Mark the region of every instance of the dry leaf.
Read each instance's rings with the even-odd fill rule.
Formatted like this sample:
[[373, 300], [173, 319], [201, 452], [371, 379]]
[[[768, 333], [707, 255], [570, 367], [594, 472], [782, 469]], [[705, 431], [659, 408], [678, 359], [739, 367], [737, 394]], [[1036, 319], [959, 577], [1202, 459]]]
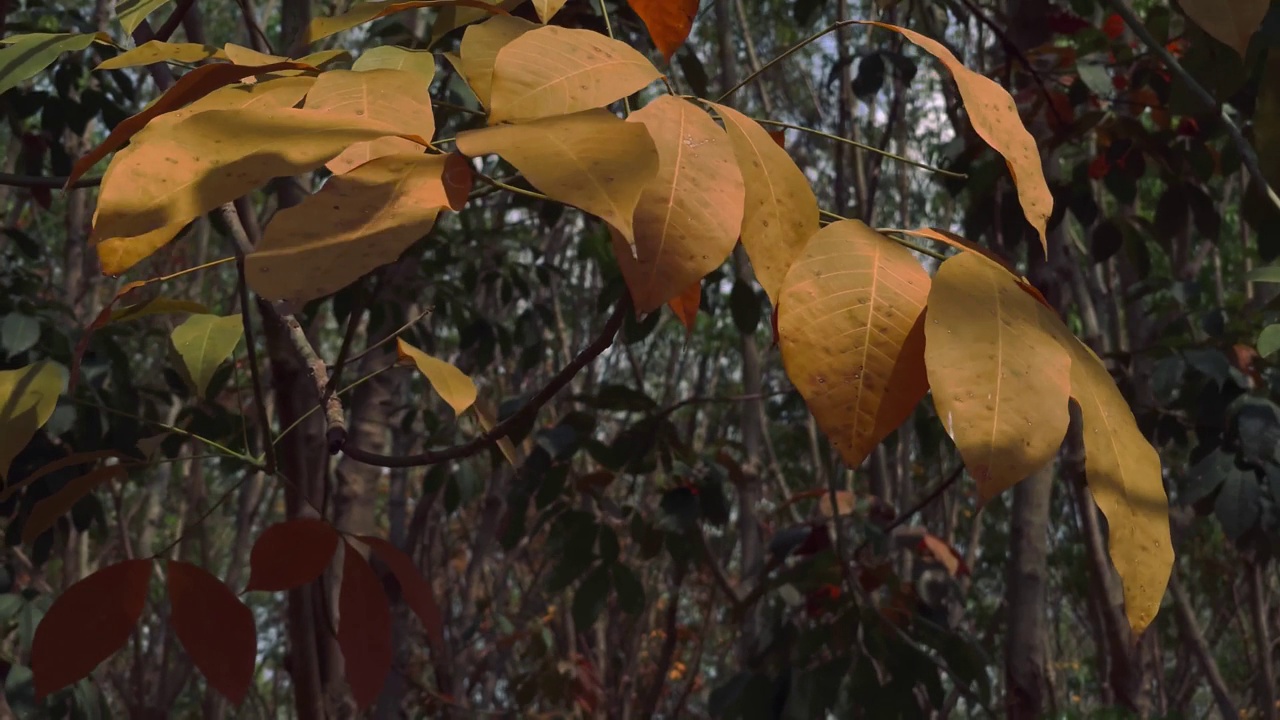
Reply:
[[498, 53], [502, 48], [525, 33], [539, 27], [534, 23], [513, 16], [496, 16], [486, 21], [467, 28], [461, 41], [458, 68], [482, 106], [489, 108], [494, 64]]
[[1242, 58], [1246, 55], [1251, 38], [1261, 27], [1271, 5], [1270, 0], [1180, 0], [1178, 4], [1186, 14], [1209, 35], [1237, 51]]
[[[360, 71], [333, 70], [321, 74], [306, 97], [305, 109], [380, 122], [403, 133], [429, 139], [434, 135], [435, 125], [428, 80], [424, 81], [420, 75], [405, 70], [389, 69], [372, 69]], [[384, 137], [376, 140], [353, 144], [325, 165], [334, 174], [343, 174], [375, 158], [405, 153], [422, 152], [421, 146], [411, 140], [399, 137]]]
[[[688, 332], [692, 332], [695, 326], [697, 313], [700, 307], [701, 297], [701, 280], [699, 279], [691, 284], [685, 291], [670, 300], [668, 304], [677, 317], [685, 327]], [[622, 254], [616, 256], [621, 258]]]
[[669, 63], [671, 58], [688, 37], [699, 8], [699, 0], [628, 0], [628, 3], [644, 23], [655, 45], [663, 55], [665, 60]]
[[412, 364], [425, 376], [433, 388], [454, 410], [457, 416], [476, 403], [477, 389], [471, 378], [449, 363], [431, 356], [407, 343], [402, 339], [397, 338], [397, 348], [399, 359]]

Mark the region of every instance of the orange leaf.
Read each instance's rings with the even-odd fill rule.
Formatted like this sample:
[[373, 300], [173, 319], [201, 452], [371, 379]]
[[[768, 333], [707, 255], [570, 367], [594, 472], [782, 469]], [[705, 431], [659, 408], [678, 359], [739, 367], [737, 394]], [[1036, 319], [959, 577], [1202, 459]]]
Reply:
[[95, 469], [67, 483], [62, 489], [38, 502], [27, 517], [22, 529], [22, 542], [27, 543], [32, 542], [43, 533], [54, 526], [58, 519], [70, 511], [77, 501], [91, 493], [97, 486], [112, 479], [122, 478], [127, 475], [126, 468], [120, 464]]
[[344, 543], [343, 577], [339, 600], [339, 617], [338, 640], [345, 662], [345, 673], [358, 708], [364, 708], [376, 701], [391, 668], [393, 654], [390, 605], [381, 583], [372, 568], [356, 549], [348, 543]]
[[699, 8], [699, 0], [628, 0], [629, 5], [643, 21], [656, 46], [668, 62], [688, 37]]
[[767, 130], [769, 136], [777, 143], [780, 148], [785, 148], [785, 130]]
[[224, 86], [251, 76], [291, 69], [317, 71], [313, 66], [291, 61], [258, 66], [247, 66], [221, 63], [200, 66], [183, 76], [166, 92], [151, 105], [142, 111], [122, 121], [115, 127], [104, 141], [76, 161], [64, 187], [69, 188], [101, 159], [111, 152], [123, 146], [130, 138], [141, 130], [155, 117], [177, 109]]
[[701, 279], [693, 283], [682, 293], [669, 301], [669, 306], [689, 332], [693, 331], [696, 321], [696, 316], [700, 306], [701, 296]]
[[536, 29], [538, 25], [517, 17], [502, 15], [470, 27], [464, 32], [459, 48], [460, 56], [456, 65], [482, 106], [490, 107], [494, 65], [498, 52], [508, 44], [528, 31]]
[[[409, 70], [379, 68], [370, 70], [333, 70], [322, 73], [306, 96], [305, 109], [321, 111], [343, 116], [363, 117], [375, 120], [404, 133], [429, 139], [435, 134], [435, 122], [428, 87], [431, 79], [424, 80]], [[402, 153], [422, 153], [423, 149], [413, 141], [399, 137], [385, 137], [352, 145], [327, 163], [326, 167], [335, 174], [345, 173], [375, 158]]]
[[992, 80], [967, 68], [943, 45], [932, 39], [910, 30], [885, 23], [868, 21], [864, 23], [896, 32], [940, 60], [954, 78], [974, 130], [985, 142], [1004, 157], [1011, 172], [1026, 219], [1037, 230], [1047, 257], [1046, 227], [1053, 207], [1053, 198], [1043, 174], [1043, 168], [1036, 142], [1021, 121], [1016, 104], [1009, 92]]
[[284, 591], [311, 582], [321, 575], [330, 562], [337, 547], [339, 536], [329, 524], [317, 519], [301, 518], [278, 523], [268, 528], [259, 536], [250, 554], [250, 576], [245, 590]]
[[424, 8], [444, 8], [467, 7], [494, 14], [507, 14], [505, 10], [480, 0], [409, 0], [401, 2], [364, 2], [355, 4], [346, 12], [339, 15], [314, 18], [310, 24], [295, 40], [291, 48], [299, 50], [321, 39], [370, 21], [405, 11]]
[[67, 588], [54, 602], [36, 628], [31, 651], [31, 665], [37, 698], [42, 698], [85, 677], [100, 663], [126, 644], [145, 606], [151, 572], [151, 560], [129, 560], [101, 569]]
[[432, 641], [432, 647], [443, 647], [444, 642], [442, 613], [437, 602], [432, 588], [409, 556], [387, 540], [372, 536], [360, 536], [359, 540], [369, 545], [374, 555], [387, 565], [399, 584], [404, 602], [419, 618]]
[[225, 584], [200, 567], [180, 561], [168, 561], [167, 589], [171, 607], [169, 623], [193, 663], [204, 675], [208, 684], [237, 706], [242, 702], [252, 681], [256, 655], [256, 630], [252, 613]]

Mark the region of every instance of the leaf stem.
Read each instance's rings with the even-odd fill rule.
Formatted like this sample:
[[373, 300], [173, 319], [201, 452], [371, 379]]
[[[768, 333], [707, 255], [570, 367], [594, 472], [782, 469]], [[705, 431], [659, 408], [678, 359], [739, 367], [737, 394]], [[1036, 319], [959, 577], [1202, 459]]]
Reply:
[[[616, 39], [610, 16], [607, 9], [606, 0], [599, 0], [599, 4], [608, 36], [612, 39]], [[623, 97], [624, 109], [624, 116], [630, 116], [631, 110], [628, 98]]]
[[947, 170], [909, 159], [882, 149], [816, 129], [784, 122], [757, 118], [753, 118], [757, 123], [802, 131], [810, 134], [853, 146], [885, 157], [896, 161], [942, 175], [958, 179], [968, 179], [968, 175]]
[[767, 62], [722, 94], [715, 102], [722, 103], [730, 96], [746, 85], [753, 81], [767, 70], [801, 49], [830, 33], [845, 27], [861, 24], [861, 21], [849, 20], [843, 20], [835, 23], [801, 41]]
[[[926, 247], [915, 244], [902, 238], [881, 233], [890, 240], [909, 250], [928, 256], [941, 261], [946, 259], [946, 256], [936, 251]], [[844, 221], [850, 219], [825, 210], [820, 209], [819, 212], [821, 216], [833, 221]]]

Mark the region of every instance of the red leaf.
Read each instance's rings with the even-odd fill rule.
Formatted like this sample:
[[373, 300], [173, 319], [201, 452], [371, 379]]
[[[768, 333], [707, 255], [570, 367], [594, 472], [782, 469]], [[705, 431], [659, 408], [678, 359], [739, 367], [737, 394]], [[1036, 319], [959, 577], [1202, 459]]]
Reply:
[[1125, 25], [1123, 18], [1122, 19], [1119, 14], [1113, 13], [1106, 18], [1101, 29], [1106, 36], [1113, 40], [1117, 39], [1124, 33]]
[[357, 550], [348, 543], [344, 543], [343, 579], [339, 599], [339, 617], [338, 642], [344, 658], [346, 676], [358, 708], [364, 708], [376, 701], [390, 671], [392, 662], [391, 617], [389, 601], [375, 572]]
[[699, 8], [699, 0], [628, 0], [629, 4], [644, 23], [656, 46], [668, 63], [677, 50], [687, 39]]
[[183, 647], [195, 665], [204, 675], [209, 685], [237, 706], [242, 702], [252, 681], [256, 655], [256, 630], [252, 613], [225, 584], [200, 567], [185, 562], [169, 561], [168, 566], [167, 588], [171, 606], [170, 623]]
[[285, 591], [315, 580], [329, 564], [337, 547], [339, 536], [331, 526], [318, 519], [303, 518], [282, 522], [269, 527], [260, 535], [251, 552], [250, 561], [250, 576], [245, 590]]
[[410, 557], [388, 541], [374, 536], [359, 536], [360, 540], [368, 544], [375, 556], [387, 565], [399, 584], [404, 602], [421, 621], [431, 640], [431, 647], [440, 648], [444, 646], [443, 625], [442, 613], [436, 600], [431, 586], [418, 569]]
[[696, 320], [696, 316], [700, 306], [701, 296], [701, 279], [690, 285], [684, 292], [669, 301], [668, 305], [686, 328], [689, 333], [693, 331]]
[[126, 643], [145, 606], [151, 571], [151, 561], [139, 559], [126, 561], [101, 569], [67, 588], [54, 602], [37, 627], [34, 636], [31, 654], [31, 665], [37, 698], [42, 698], [85, 677], [100, 663], [112, 655]]

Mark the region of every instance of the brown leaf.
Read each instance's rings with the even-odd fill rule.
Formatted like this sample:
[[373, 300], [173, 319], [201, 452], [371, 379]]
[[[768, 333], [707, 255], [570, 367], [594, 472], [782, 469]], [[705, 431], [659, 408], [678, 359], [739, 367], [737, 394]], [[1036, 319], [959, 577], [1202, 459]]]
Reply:
[[432, 647], [440, 648], [444, 646], [445, 639], [443, 633], [443, 616], [430, 583], [423, 576], [411, 558], [389, 541], [373, 536], [360, 536], [359, 540], [369, 545], [374, 555], [387, 565], [399, 584], [404, 602], [421, 621], [425, 630], [432, 639]]
[[690, 32], [699, 8], [699, 0], [628, 0], [628, 3], [644, 23], [655, 45], [663, 55], [665, 60], [669, 63], [673, 55], [686, 40]]
[[1209, 35], [1232, 48], [1243, 58], [1246, 54], [1252, 37], [1260, 28], [1271, 6], [1270, 0], [1181, 0], [1178, 4], [1186, 15], [1204, 30]]
[[34, 506], [24, 522], [22, 530], [22, 542], [30, 543], [56, 524], [57, 520], [70, 511], [77, 501], [91, 493], [100, 485], [111, 480], [125, 478], [128, 474], [124, 465], [113, 465], [94, 469], [84, 475], [72, 480], [55, 493], [41, 500]]
[[390, 605], [379, 579], [368, 563], [352, 545], [344, 543], [344, 558], [342, 582], [339, 599], [338, 643], [344, 658], [345, 673], [358, 709], [363, 709], [376, 701], [391, 669], [393, 655]]
[[152, 567], [149, 558], [124, 561], [104, 568], [71, 585], [57, 597], [36, 628], [31, 651], [31, 665], [37, 699], [42, 698], [87, 676], [97, 665], [120, 649], [130, 637], [145, 606]]
[[329, 524], [317, 519], [300, 518], [277, 523], [267, 528], [254, 544], [250, 556], [250, 576], [245, 590], [284, 591], [314, 581], [329, 566], [339, 541], [338, 533]]
[[257, 650], [255, 623], [252, 613], [225, 584], [202, 568], [188, 563], [172, 560], [167, 563], [167, 590], [171, 608], [169, 622], [191, 661], [201, 672], [210, 686], [226, 697], [233, 705], [240, 705], [252, 682]]

